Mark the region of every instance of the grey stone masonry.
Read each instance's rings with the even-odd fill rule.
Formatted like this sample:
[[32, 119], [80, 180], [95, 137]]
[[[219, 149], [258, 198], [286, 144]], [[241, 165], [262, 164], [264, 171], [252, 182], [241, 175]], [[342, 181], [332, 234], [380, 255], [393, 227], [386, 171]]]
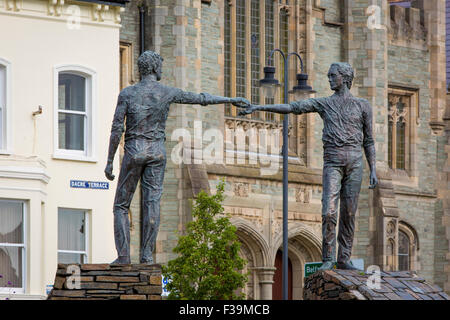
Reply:
[[378, 286], [375, 281], [375, 274], [366, 273], [362, 271], [352, 270], [337, 270], [319, 271], [306, 278], [303, 293], [305, 300], [450, 300], [450, 297], [438, 286], [427, 283], [424, 279], [419, 277], [415, 274], [407, 271], [387, 272], [380, 271]]
[[58, 264], [54, 285], [47, 299], [50, 300], [111, 300], [115, 299], [126, 300], [161, 300], [162, 287], [161, 268], [159, 264], [148, 265], [144, 264], [118, 265], [101, 264]]

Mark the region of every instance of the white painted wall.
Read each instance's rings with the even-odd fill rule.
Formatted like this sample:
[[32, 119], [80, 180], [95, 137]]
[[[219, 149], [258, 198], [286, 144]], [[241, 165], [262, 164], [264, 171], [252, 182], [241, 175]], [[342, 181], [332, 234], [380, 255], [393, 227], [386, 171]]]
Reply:
[[[70, 188], [70, 180], [107, 181], [103, 172], [106, 162], [111, 124], [119, 90], [119, 27], [116, 8], [111, 6], [104, 13], [102, 22], [94, 20], [94, 4], [80, 2], [81, 16], [80, 29], [70, 29], [67, 25], [66, 4], [59, 9], [63, 15], [48, 14], [50, 8], [47, 1], [24, 0], [19, 11], [8, 10], [4, 0], [0, 0], [0, 57], [9, 63], [10, 87], [8, 101], [10, 143], [7, 147], [11, 154], [0, 154], [0, 199], [24, 199], [27, 203], [27, 247], [26, 286], [25, 295], [44, 295], [46, 284], [53, 284], [57, 263], [57, 208], [62, 207], [89, 210], [89, 263], [110, 263], [115, 257], [112, 210], [116, 181], [110, 183], [109, 190], [80, 189]], [[96, 74], [94, 122], [94, 153], [89, 161], [62, 160], [54, 158], [55, 111], [54, 98], [55, 67], [68, 64], [81, 66], [93, 70]], [[38, 110], [39, 105], [43, 106], [43, 113], [33, 117], [32, 113]], [[114, 162], [116, 177], [119, 165], [117, 156]]]

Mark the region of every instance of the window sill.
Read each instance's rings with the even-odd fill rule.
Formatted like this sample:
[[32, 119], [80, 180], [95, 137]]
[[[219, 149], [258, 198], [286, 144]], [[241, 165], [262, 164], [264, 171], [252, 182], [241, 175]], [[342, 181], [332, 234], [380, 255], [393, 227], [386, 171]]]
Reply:
[[93, 157], [86, 156], [73, 154], [59, 153], [54, 153], [52, 157], [53, 159], [58, 160], [62, 160], [77, 161], [84, 162], [97, 163], [98, 161], [98, 159]]
[[11, 155], [12, 153], [10, 150], [0, 149], [0, 155]]
[[410, 175], [409, 170], [393, 169], [389, 168], [389, 170], [392, 180], [393, 185], [402, 186], [413, 188], [417, 188], [418, 186], [418, 178], [414, 176]]
[[22, 294], [23, 293], [10, 294], [0, 293], [0, 300], [46, 300], [48, 296], [42, 295]]

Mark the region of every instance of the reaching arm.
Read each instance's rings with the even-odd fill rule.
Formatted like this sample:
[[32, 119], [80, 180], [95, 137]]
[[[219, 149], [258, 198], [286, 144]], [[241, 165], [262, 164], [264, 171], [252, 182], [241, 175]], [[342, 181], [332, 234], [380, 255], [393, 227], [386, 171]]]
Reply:
[[116, 151], [120, 142], [124, 129], [124, 121], [126, 113], [127, 107], [127, 102], [124, 94], [122, 92], [119, 95], [117, 104], [112, 125], [109, 146], [107, 165], [105, 169], [105, 173], [106, 177], [110, 180], [114, 180], [114, 176], [112, 173], [112, 165]]
[[290, 113], [299, 114], [311, 112], [320, 112], [321, 108], [320, 99], [322, 98], [312, 98], [304, 100], [295, 101], [289, 104], [284, 104], [262, 105], [252, 105], [243, 110], [239, 111], [239, 115], [249, 114], [255, 111], [265, 111], [278, 113], [282, 114], [286, 114]]
[[287, 114], [292, 112], [292, 108], [290, 104], [273, 104], [271, 105], [251, 105], [251, 107], [240, 111], [238, 115], [242, 115], [249, 114], [255, 111], [265, 111], [278, 113], [283, 114]]
[[219, 104], [230, 103], [241, 106], [246, 106], [250, 104], [246, 99], [240, 98], [232, 98], [212, 95], [207, 93], [203, 93], [197, 94], [192, 92], [184, 91], [178, 88], [172, 100], [173, 103], [188, 104], [199, 104], [203, 106], [214, 104]]

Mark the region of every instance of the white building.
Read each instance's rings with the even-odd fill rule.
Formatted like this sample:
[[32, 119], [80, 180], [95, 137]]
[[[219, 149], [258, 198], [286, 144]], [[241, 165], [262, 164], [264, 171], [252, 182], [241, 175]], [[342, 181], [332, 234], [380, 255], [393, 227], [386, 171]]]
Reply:
[[[47, 285], [53, 284], [57, 262], [110, 263], [115, 257], [112, 208], [116, 181], [109, 183], [104, 176], [111, 123], [119, 90], [119, 40], [120, 14], [126, 0], [93, 1], [35, 0], [0, 0], [0, 234], [0, 298], [45, 298]], [[73, 181], [102, 182], [99, 184], [78, 183]], [[114, 165], [118, 169], [119, 161], [117, 156]]]

